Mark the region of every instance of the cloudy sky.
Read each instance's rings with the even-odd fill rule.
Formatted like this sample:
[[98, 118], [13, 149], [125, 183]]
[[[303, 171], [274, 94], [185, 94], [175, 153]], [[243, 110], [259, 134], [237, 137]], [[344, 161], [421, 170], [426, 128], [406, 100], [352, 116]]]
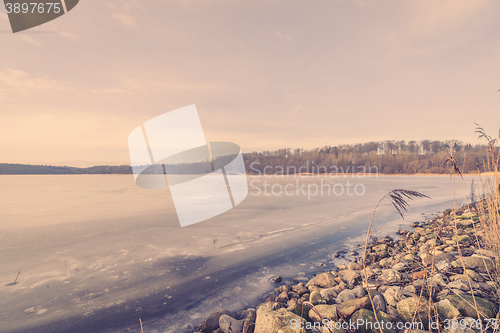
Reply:
[[0, 163], [65, 164], [80, 166], [99, 164], [129, 164], [127, 137], [133, 129], [150, 118], [187, 105], [196, 104], [208, 141], [229, 141], [239, 144], [244, 152], [288, 148], [311, 148], [338, 144], [385, 140], [457, 139], [476, 144], [474, 121], [496, 136], [500, 123], [500, 24], [500, 2], [482, 0], [404, 1], [396, 0], [318, 1], [140, 0], [82, 0], [75, 9], [58, 19], [25, 32], [12, 35], [5, 9], [0, 10]]

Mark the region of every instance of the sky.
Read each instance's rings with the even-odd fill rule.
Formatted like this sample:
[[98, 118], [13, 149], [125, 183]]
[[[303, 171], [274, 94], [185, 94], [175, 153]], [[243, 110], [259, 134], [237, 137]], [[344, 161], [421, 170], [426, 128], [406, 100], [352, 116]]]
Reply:
[[78, 6], [62, 17], [24, 32], [12, 34], [4, 7], [0, 11], [0, 163], [15, 163], [87, 166], [102, 164], [130, 164], [127, 137], [137, 126], [158, 115], [192, 104], [196, 105], [207, 141], [233, 141], [245, 152], [292, 148], [306, 149], [343, 144], [390, 140], [443, 140], [456, 139], [476, 144], [475, 122], [497, 137], [500, 126], [500, 24], [500, 2], [483, 0], [408, 0], [319, 0], [311, 1], [279, 0], [251, 1], [207, 0], [80, 0]]

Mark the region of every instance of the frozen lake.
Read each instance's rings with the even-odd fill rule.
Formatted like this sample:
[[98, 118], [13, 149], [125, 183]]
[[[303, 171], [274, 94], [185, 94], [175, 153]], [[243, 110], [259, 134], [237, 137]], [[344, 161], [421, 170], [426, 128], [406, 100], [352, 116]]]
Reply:
[[[262, 176], [249, 176], [249, 195], [242, 203], [232, 210], [206, 221], [181, 228], [168, 190], [149, 190], [136, 187], [132, 175], [50, 175], [46, 176], [0, 176], [0, 332], [135, 332], [139, 318], [143, 319], [148, 332], [191, 332], [207, 314], [219, 308], [235, 309], [254, 304], [261, 295], [273, 287], [266, 280], [273, 275], [281, 275], [286, 278], [313, 271], [315, 262], [326, 262], [325, 271], [334, 263], [325, 260], [336, 249], [361, 243], [375, 205], [384, 194], [393, 189], [419, 190], [433, 199], [411, 200], [411, 208], [403, 221], [388, 201], [381, 205], [375, 217], [374, 235], [390, 234], [414, 221], [420, 221], [453, 206], [453, 180], [448, 176], [394, 176], [333, 178], [326, 176], [269, 178]], [[456, 202], [464, 202], [464, 196], [469, 196], [472, 177], [466, 176], [462, 182], [463, 192], [457, 179]], [[11, 285], [20, 269], [18, 284]]]

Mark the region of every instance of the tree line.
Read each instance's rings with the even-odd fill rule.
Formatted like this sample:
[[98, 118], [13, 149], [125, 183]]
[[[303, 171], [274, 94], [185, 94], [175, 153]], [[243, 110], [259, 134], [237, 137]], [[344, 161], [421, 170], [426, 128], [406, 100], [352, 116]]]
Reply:
[[485, 171], [487, 163], [486, 145], [473, 145], [455, 140], [445, 141], [432, 141], [428, 140], [416, 141], [399, 141], [389, 140], [382, 142], [371, 142], [360, 144], [329, 146], [309, 150], [299, 149], [282, 149], [271, 151], [255, 152], [244, 154], [246, 170], [252, 174], [272, 174], [311, 173], [316, 174], [342, 172], [346, 173], [353, 172], [376, 172], [384, 174], [403, 174], [430, 173], [443, 174], [449, 172], [448, 168], [443, 165], [451, 152], [459, 163], [459, 167], [462, 173], [474, 173], [478, 170]]
[[[452, 151], [462, 173], [475, 173], [478, 169], [484, 172], [488, 163], [485, 145], [473, 145], [455, 140], [445, 141], [399, 141], [389, 140], [381, 142], [370, 142], [359, 144], [349, 144], [312, 149], [308, 150], [287, 148], [271, 151], [255, 152], [243, 154], [247, 173], [252, 174], [335, 173], [363, 172], [376, 172], [384, 174], [446, 173], [450, 170], [443, 165]], [[14, 164], [0, 164], [0, 175], [59, 174], [132, 174], [132, 169], [130, 165], [110, 166], [97, 166], [82, 168], [61, 166]], [[200, 163], [189, 167], [185, 166], [166, 166], [165, 171], [169, 173], [185, 173], [189, 168], [197, 171], [206, 169], [206, 163]], [[162, 172], [160, 167], [156, 172]], [[148, 170], [147, 173], [157, 173]]]

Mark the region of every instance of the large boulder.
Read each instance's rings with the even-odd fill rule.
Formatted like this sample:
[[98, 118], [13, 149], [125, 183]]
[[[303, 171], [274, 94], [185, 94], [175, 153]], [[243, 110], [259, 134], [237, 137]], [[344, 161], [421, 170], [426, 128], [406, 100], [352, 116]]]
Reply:
[[456, 242], [458, 239], [458, 243], [465, 244], [465, 243], [469, 243], [471, 240], [469, 236], [467, 235], [457, 235], [459, 236], [454, 236], [453, 235], [452, 240]]
[[[356, 325], [356, 332], [363, 333], [380, 333], [379, 324], [383, 329], [383, 333], [396, 333], [393, 329], [388, 328], [386, 323], [391, 321], [389, 316], [382, 312], [377, 312], [378, 324], [374, 312], [366, 309], [360, 309], [353, 314], [350, 321]], [[389, 327], [393, 327], [390, 324]]]
[[423, 324], [423, 327], [427, 327], [429, 320], [429, 305], [426, 299], [422, 298], [414, 297], [409, 297], [398, 302], [396, 306], [397, 312], [400, 317], [406, 322], [412, 322], [415, 314], [415, 322], [419, 322]]
[[[491, 272], [494, 267], [492, 259], [486, 256], [482, 256], [477, 254], [473, 254], [472, 256], [468, 257], [464, 257], [462, 258], [466, 268], [474, 270], [483, 273]], [[462, 267], [462, 263], [460, 259], [459, 259], [451, 263], [455, 267]]]
[[397, 286], [392, 286], [387, 288], [387, 289], [383, 294], [384, 297], [388, 305], [392, 306], [396, 306], [396, 305], [400, 300], [404, 299], [404, 295], [398, 291], [402, 290], [401, 289], [401, 287]]
[[298, 284], [292, 287], [292, 290], [301, 296], [304, 294], [309, 292], [308, 288], [307, 288], [301, 283]]
[[389, 284], [393, 283], [397, 283], [401, 281], [401, 275], [397, 270], [393, 269], [383, 269], [382, 272], [381, 279], [387, 283]]
[[315, 305], [317, 304], [326, 303], [326, 300], [322, 297], [320, 292], [318, 291], [312, 291], [309, 298], [309, 302], [310, 302]]
[[254, 333], [255, 327], [255, 323], [253, 322], [245, 321], [243, 327], [243, 332], [241, 333]]
[[338, 295], [334, 288], [327, 288], [329, 289], [324, 289], [320, 290], [320, 294], [322, 298], [326, 301], [327, 304], [335, 304], [336, 299]]
[[348, 300], [358, 298], [365, 296], [365, 292], [363, 288], [359, 286], [351, 290], [347, 289], [339, 293], [336, 299], [336, 303], [341, 303]]
[[294, 322], [298, 326], [300, 322], [305, 322], [305, 320], [299, 316], [282, 308], [277, 310], [273, 310], [273, 303], [264, 303], [257, 309], [255, 327], [254, 333], [276, 333], [282, 328], [286, 326], [293, 326]]
[[321, 323], [325, 319], [329, 321], [336, 321], [337, 317], [337, 312], [336, 305], [318, 305], [309, 311], [309, 317], [312, 321]]
[[344, 318], [349, 316], [358, 310], [364, 308], [369, 308], [371, 305], [369, 297], [365, 296], [365, 297], [348, 300], [342, 303], [337, 305], [337, 313]]
[[[474, 300], [472, 296], [466, 295], [451, 295], [446, 298], [458, 309], [463, 316], [471, 317], [477, 319], [478, 319], [478, 314], [474, 306]], [[497, 309], [494, 303], [488, 301], [483, 298], [475, 296], [475, 299], [477, 306], [482, 318], [496, 318]]]
[[436, 303], [437, 310], [439, 315], [442, 319], [451, 319], [456, 318], [460, 316], [460, 312], [458, 310], [447, 298]]
[[345, 282], [349, 284], [353, 283], [354, 281], [360, 277], [360, 275], [358, 272], [351, 270], [343, 270], [338, 272], [339, 277]]
[[231, 317], [227, 315], [223, 315], [219, 318], [219, 322], [220, 330], [221, 328], [224, 333], [231, 333], [242, 332], [243, 330], [243, 324], [234, 318]]
[[313, 306], [308, 302], [305, 303], [301, 301], [297, 301], [289, 305], [287, 308], [288, 312], [289, 311], [308, 320], [308, 314], [310, 310]]
[[227, 310], [220, 310], [213, 313], [207, 317], [203, 323], [198, 326], [198, 331], [200, 332], [207, 333], [211, 333], [218, 328], [219, 328], [219, 320], [222, 315], [230, 315], [230, 312]]
[[386, 311], [386, 304], [384, 299], [382, 295], [378, 294], [377, 294], [372, 297], [372, 299], [374, 307], [374, 311], [379, 312], [379, 311], [384, 312]]
[[326, 272], [318, 275], [313, 278], [307, 282], [306, 287], [313, 286], [317, 286], [323, 288], [329, 288], [333, 287], [338, 284], [335, 280], [335, 276], [330, 272]]

